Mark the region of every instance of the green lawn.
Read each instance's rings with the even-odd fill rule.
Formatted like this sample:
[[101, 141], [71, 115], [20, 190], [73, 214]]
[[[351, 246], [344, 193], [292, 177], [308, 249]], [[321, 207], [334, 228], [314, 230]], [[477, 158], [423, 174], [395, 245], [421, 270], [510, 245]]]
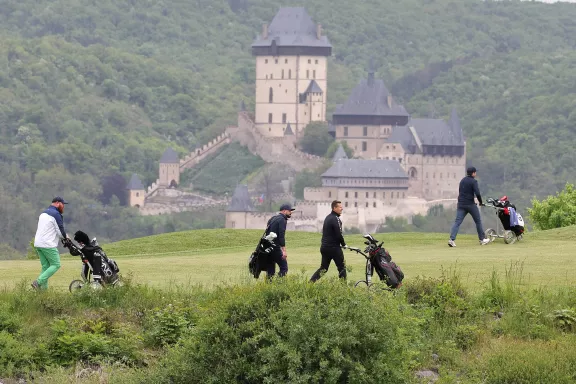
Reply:
[[[474, 236], [462, 235], [457, 238], [457, 248], [448, 248], [446, 234], [397, 233], [393, 234], [375, 234], [376, 238], [384, 241], [393, 258], [403, 269], [408, 279], [421, 276], [440, 276], [443, 270], [458, 270], [467, 286], [474, 287], [485, 282], [494, 269], [502, 273], [512, 265], [521, 268], [524, 283], [534, 286], [541, 285], [560, 286], [574, 284], [576, 280], [576, 227], [527, 234], [521, 242], [507, 246], [501, 239], [481, 247]], [[247, 272], [247, 260], [262, 231], [220, 229], [180, 232], [118, 242], [103, 246], [109, 256], [117, 260], [123, 274], [130, 275], [139, 282], [157, 286], [200, 284], [208, 286], [220, 283], [231, 283], [252, 281]], [[287, 239], [289, 273], [311, 275], [319, 265], [319, 233], [288, 232]], [[36, 260], [19, 260], [15, 261], [0, 261], [0, 287], [10, 288], [22, 281], [31, 282], [40, 271], [40, 263]], [[51, 286], [60, 289], [66, 289], [71, 280], [78, 278], [81, 266], [80, 259], [67, 254], [62, 257], [62, 267], [50, 281]], [[346, 250], [347, 265], [353, 269], [349, 275], [351, 280], [359, 280], [363, 275], [365, 261], [362, 257]], [[358, 234], [345, 237], [350, 246], [364, 247], [362, 238]], [[333, 263], [328, 275], [336, 276], [336, 269]]]

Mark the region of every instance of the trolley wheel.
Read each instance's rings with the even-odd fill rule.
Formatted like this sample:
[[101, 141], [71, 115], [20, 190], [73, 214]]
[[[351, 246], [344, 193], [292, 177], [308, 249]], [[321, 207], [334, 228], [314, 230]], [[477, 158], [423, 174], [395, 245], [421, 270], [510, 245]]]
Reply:
[[485, 237], [491, 241], [489, 242], [493, 242], [498, 236], [498, 235], [495, 229], [489, 228], [485, 231]]
[[81, 280], [74, 280], [70, 283], [69, 287], [69, 291], [72, 292], [80, 290], [84, 285], [84, 282]]
[[91, 281], [88, 285], [90, 289], [97, 290], [102, 290], [103, 288], [103, 286], [99, 283], [95, 281]]
[[361, 287], [365, 286], [369, 287], [370, 286], [366, 281], [362, 280], [357, 282], [356, 282], [354, 286], [355, 287]]
[[516, 240], [517, 239], [515, 233], [512, 231], [508, 230], [504, 232], [504, 242], [507, 244], [513, 244]]

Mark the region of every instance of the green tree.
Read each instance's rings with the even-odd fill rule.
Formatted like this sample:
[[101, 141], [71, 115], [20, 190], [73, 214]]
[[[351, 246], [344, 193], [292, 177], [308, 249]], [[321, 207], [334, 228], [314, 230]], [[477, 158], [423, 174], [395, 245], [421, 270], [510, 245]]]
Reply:
[[325, 157], [331, 160], [339, 147], [341, 144], [348, 158], [353, 158], [353, 151], [350, 147], [346, 141], [334, 141], [329, 147], [325, 154]]
[[305, 127], [304, 134], [300, 140], [300, 146], [303, 151], [318, 156], [324, 156], [331, 145], [334, 141], [333, 137], [328, 132], [328, 127], [327, 123], [319, 122], [312, 122]]
[[576, 189], [573, 184], [567, 183], [564, 189], [555, 196], [549, 196], [541, 202], [536, 199], [532, 199], [532, 207], [528, 208], [529, 216], [537, 229], [543, 230], [563, 227], [572, 225], [576, 225]]

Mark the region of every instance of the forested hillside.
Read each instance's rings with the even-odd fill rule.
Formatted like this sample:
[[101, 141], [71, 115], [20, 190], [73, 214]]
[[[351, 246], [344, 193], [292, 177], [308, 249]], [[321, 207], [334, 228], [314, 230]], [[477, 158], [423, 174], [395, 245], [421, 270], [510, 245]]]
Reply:
[[[163, 218], [138, 218], [128, 209], [108, 209], [107, 204], [123, 203], [112, 195], [122, 195], [123, 181], [135, 170], [148, 182], [155, 180], [158, 158], [168, 144], [183, 154], [222, 132], [234, 120], [238, 103], [244, 98], [249, 109], [253, 108], [254, 64], [249, 47], [264, 22], [269, 22], [280, 6], [303, 5], [299, 2], [272, 0], [163, 0], [159, 1], [107, 0], [3, 0], [0, 9], [0, 214], [5, 218], [0, 226], [0, 241], [22, 250], [32, 236], [38, 211], [57, 191], [73, 201], [65, 215], [68, 225], [100, 232], [110, 220], [117, 224], [109, 236], [115, 239], [175, 228]], [[451, 107], [457, 106], [468, 143], [468, 159], [478, 168], [483, 189], [496, 194], [505, 193], [525, 203], [534, 195], [541, 197], [574, 180], [576, 130], [576, 5], [503, 1], [435, 0], [372, 1], [317, 0], [303, 4], [316, 22], [320, 22], [335, 48], [329, 64], [329, 111], [342, 102], [364, 72], [371, 57], [378, 73], [414, 116], [447, 116]]]

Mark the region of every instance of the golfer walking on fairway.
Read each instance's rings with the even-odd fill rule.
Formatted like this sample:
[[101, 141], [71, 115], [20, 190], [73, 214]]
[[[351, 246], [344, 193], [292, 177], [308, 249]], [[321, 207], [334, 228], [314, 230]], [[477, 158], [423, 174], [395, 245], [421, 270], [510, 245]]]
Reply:
[[39, 277], [35, 280], [31, 284], [34, 289], [48, 289], [48, 279], [57, 272], [60, 267], [60, 255], [58, 249], [58, 243], [60, 239], [68, 238], [64, 228], [63, 219], [64, 205], [68, 203], [61, 197], [57, 196], [52, 200], [52, 204], [45, 211], [40, 214], [34, 242], [34, 247], [39, 256], [42, 269]]

